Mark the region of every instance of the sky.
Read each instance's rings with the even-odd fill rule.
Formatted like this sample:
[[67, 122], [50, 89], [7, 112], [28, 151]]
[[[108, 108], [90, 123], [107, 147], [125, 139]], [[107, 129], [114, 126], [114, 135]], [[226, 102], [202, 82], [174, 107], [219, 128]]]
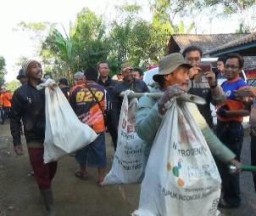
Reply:
[[[0, 6], [0, 25], [1, 29], [0, 44], [0, 55], [4, 57], [6, 61], [6, 68], [8, 73], [5, 78], [7, 82], [15, 79], [17, 75], [19, 68], [16, 64], [21, 56], [25, 56], [28, 58], [36, 58], [33, 55], [34, 45], [35, 45], [26, 32], [23, 32], [17, 29], [17, 24], [23, 21], [26, 22], [45, 22], [43, 21], [58, 23], [62, 24], [68, 29], [70, 22], [74, 22], [76, 15], [80, 12], [82, 8], [87, 7], [98, 14], [106, 17], [106, 19], [114, 19], [115, 13], [113, 13], [115, 6], [123, 4], [125, 2], [132, 2], [136, 0], [62, 0], [7, 0]], [[211, 33], [228, 33], [234, 31], [234, 27], [231, 25], [226, 25], [223, 29], [220, 22], [215, 21], [211, 23]], [[209, 33], [209, 20], [205, 20], [200, 19], [200, 25], [204, 26], [208, 31], [201, 30], [205, 33]], [[149, 19], [146, 11], [142, 12], [142, 17]], [[141, 4], [145, 4], [148, 0], [137, 0]]]

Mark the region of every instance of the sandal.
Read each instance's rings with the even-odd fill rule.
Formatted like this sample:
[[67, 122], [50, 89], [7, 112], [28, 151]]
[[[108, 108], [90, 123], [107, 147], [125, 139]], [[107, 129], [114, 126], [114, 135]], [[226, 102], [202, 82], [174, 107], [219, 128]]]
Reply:
[[75, 176], [78, 178], [79, 178], [83, 180], [87, 180], [88, 178], [89, 177], [87, 172], [83, 173], [82, 172], [78, 170], [78, 171], [75, 172]]

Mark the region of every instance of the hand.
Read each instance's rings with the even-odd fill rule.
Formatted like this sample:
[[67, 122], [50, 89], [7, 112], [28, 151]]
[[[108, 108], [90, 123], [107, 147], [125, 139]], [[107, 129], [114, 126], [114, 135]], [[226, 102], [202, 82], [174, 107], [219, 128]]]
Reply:
[[238, 97], [256, 97], [256, 88], [250, 87], [246, 87], [248, 88], [243, 88], [236, 91], [235, 90], [235, 95]]
[[158, 108], [159, 112], [161, 115], [165, 114], [165, 113], [167, 110], [165, 106], [166, 103], [171, 99], [176, 96], [178, 96], [184, 93], [185, 92], [182, 88], [181, 90], [181, 87], [177, 84], [172, 86], [167, 87], [167, 88], [164, 93], [164, 94], [160, 99], [158, 103]]
[[14, 145], [14, 150], [17, 155], [23, 155], [24, 153], [22, 145], [16, 145], [15, 147]]
[[227, 110], [223, 108], [219, 108], [216, 113], [221, 117], [226, 117], [227, 115]]
[[232, 165], [236, 167], [236, 168], [235, 172], [231, 172], [233, 173], [237, 173], [241, 172], [241, 163], [235, 159], [231, 159], [233, 160], [229, 161], [230, 165]]
[[53, 92], [55, 89], [58, 85], [55, 83], [53, 83], [49, 85], [49, 87]]
[[195, 78], [195, 76], [196, 76], [200, 73], [201, 69], [200, 67], [195, 66], [189, 69], [189, 79], [191, 79], [191, 80]]
[[207, 79], [210, 86], [216, 86], [216, 76], [214, 72], [210, 71], [206, 72], [204, 74]]

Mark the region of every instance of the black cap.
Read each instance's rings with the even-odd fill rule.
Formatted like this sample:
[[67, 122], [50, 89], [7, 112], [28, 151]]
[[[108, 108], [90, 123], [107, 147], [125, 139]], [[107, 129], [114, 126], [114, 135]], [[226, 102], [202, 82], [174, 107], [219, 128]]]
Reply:
[[59, 84], [65, 85], [68, 86], [68, 80], [65, 78], [60, 78], [59, 80]]
[[25, 73], [23, 69], [20, 69], [17, 77], [15, 78], [18, 80], [22, 79], [20, 78], [25, 78], [26, 77]]
[[92, 67], [88, 67], [85, 71], [84, 74], [87, 80], [97, 81], [98, 77], [98, 73], [96, 69]]

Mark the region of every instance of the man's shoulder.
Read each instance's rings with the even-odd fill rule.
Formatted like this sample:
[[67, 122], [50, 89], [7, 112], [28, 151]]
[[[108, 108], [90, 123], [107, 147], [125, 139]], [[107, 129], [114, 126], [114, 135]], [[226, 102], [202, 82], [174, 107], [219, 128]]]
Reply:
[[115, 86], [116, 90], [117, 89], [121, 87], [126, 86], [128, 85], [123, 81], [119, 81], [121, 82], [117, 82]]
[[143, 80], [135, 79], [135, 83], [138, 83], [142, 85], [146, 85], [146, 84]]
[[20, 86], [14, 91], [14, 93], [15, 95], [23, 93], [29, 89], [29, 85], [28, 84], [24, 84]]
[[236, 80], [232, 82], [232, 81], [225, 80], [227, 81], [223, 82], [221, 86], [224, 87], [233, 87], [231, 86], [238, 88], [242, 87], [247, 86], [247, 83], [241, 78], [240, 78]]
[[88, 82], [87, 85], [88, 90], [90, 88], [91, 89], [95, 89], [103, 91], [105, 91], [105, 90], [104, 86], [103, 86], [96, 82]]
[[237, 82], [239, 85], [243, 86], [247, 86], [247, 84], [244, 79], [240, 78]]

